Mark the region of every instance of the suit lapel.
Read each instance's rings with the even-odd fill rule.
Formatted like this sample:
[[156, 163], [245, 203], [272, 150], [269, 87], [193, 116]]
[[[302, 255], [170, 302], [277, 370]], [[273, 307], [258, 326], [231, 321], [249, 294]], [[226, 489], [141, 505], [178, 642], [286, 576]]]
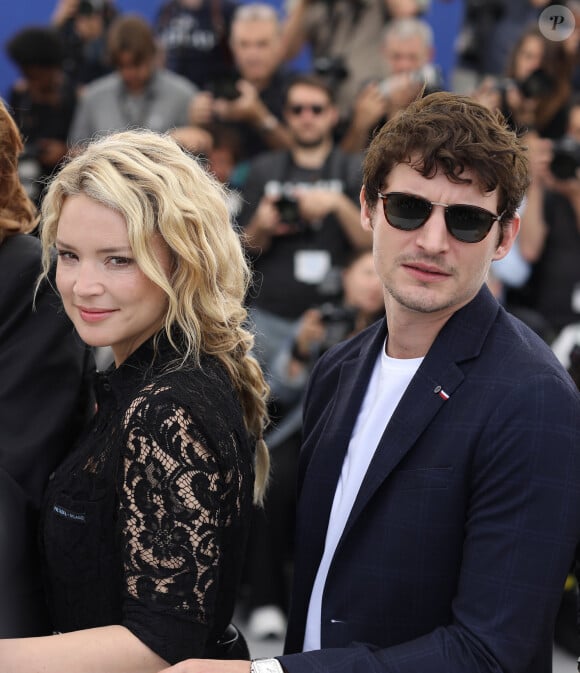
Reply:
[[345, 538], [375, 492], [414, 445], [438, 412], [457, 391], [464, 378], [463, 369], [457, 365], [478, 355], [498, 310], [498, 305], [485, 286], [473, 301], [453, 316], [442, 329], [401, 399], [382, 436], [364, 479], [340, 541]]
[[376, 359], [383, 345], [386, 334], [386, 326], [383, 322], [358, 357], [344, 362], [341, 368], [337, 389], [331, 392], [336, 401], [322, 431], [321, 436], [309, 462], [300, 494], [301, 508], [307, 507], [311, 523], [307, 530], [322, 536], [319, 542], [321, 555], [327, 525], [337, 484], [354, 425], [356, 421]]
[[[361, 406], [375, 361], [383, 345], [386, 334], [386, 324], [384, 320], [375, 328], [371, 328], [367, 342], [356, 357], [342, 363], [338, 384], [335, 390], [326, 392], [334, 398], [335, 403], [323, 428], [315, 440], [315, 446], [307, 466], [300, 491], [297, 514], [297, 534], [294, 575], [301, 580], [294, 588], [291, 615], [288, 626], [286, 651], [299, 651], [302, 645], [303, 633], [311, 590], [324, 548], [328, 523], [335, 492], [352, 431]], [[308, 453], [309, 448], [305, 443], [304, 450]]]

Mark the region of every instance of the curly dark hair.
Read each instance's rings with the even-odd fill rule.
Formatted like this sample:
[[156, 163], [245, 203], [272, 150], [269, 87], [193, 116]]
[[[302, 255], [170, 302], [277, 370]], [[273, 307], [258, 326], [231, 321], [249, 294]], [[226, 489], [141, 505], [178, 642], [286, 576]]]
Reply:
[[27, 26], [11, 36], [5, 46], [7, 55], [20, 69], [32, 66], [53, 67], [61, 68], [64, 60], [64, 46], [62, 38], [53, 28], [42, 26]]
[[498, 211], [504, 214], [503, 221], [513, 217], [529, 185], [527, 151], [521, 140], [508, 127], [501, 113], [491, 111], [469, 97], [447, 92], [436, 92], [412, 102], [407, 108], [387, 122], [375, 135], [366, 154], [363, 169], [366, 203], [372, 211], [377, 206], [378, 192], [384, 190], [390, 173], [396, 164], [408, 163], [425, 177], [432, 178], [440, 170], [454, 183], [470, 183], [473, 181], [461, 174], [467, 169], [472, 170], [479, 187], [486, 193], [498, 188]]

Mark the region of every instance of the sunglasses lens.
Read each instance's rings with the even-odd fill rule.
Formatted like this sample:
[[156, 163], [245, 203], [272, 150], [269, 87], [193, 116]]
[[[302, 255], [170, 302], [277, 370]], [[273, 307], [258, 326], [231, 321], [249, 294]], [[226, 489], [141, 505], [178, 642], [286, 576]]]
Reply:
[[387, 221], [394, 227], [402, 230], [409, 231], [417, 229], [423, 225], [428, 218], [431, 211], [431, 204], [427, 201], [423, 199], [409, 195], [400, 193], [391, 193], [383, 201], [384, 210]]
[[323, 113], [327, 109], [323, 106], [318, 104], [308, 105], [299, 104], [289, 106], [290, 112], [294, 115], [301, 115], [303, 112], [308, 110], [317, 116]]
[[494, 216], [490, 213], [482, 209], [472, 206], [449, 206], [446, 214], [446, 218], [450, 232], [455, 238], [462, 242], [473, 243], [482, 241], [488, 234], [495, 220]]

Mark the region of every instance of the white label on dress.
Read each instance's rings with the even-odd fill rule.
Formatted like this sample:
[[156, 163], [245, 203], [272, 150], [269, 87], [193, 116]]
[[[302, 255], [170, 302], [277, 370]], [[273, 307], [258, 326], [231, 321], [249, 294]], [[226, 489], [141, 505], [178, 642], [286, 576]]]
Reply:
[[319, 250], [304, 250], [295, 252], [294, 259], [294, 273], [295, 279], [301, 282], [311, 284], [319, 284], [325, 278], [331, 267], [331, 257], [329, 251]]

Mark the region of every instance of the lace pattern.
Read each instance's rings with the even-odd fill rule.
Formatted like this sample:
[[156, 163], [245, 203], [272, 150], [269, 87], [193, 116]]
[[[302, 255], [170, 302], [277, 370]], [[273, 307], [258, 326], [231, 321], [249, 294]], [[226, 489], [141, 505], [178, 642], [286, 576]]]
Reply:
[[[240, 404], [224, 369], [215, 358], [202, 358], [202, 366], [166, 372], [162, 356], [151, 369], [151, 352], [141, 348], [118, 369], [101, 376], [97, 393], [99, 412], [70, 461], [60, 468], [51, 486], [46, 513], [45, 538], [52, 607], [60, 631], [123, 622], [145, 643], [169, 661], [188, 656], [203, 656], [205, 642], [218, 638], [232, 618], [249, 526], [253, 487], [253, 446], [245, 428]], [[62, 510], [83, 513], [82, 527], [78, 517], [66, 519], [53, 514]], [[82, 582], [75, 576], [82, 565]], [[67, 544], [74, 533], [75, 545]]]
[[[127, 415], [127, 441], [121, 497], [122, 526], [126, 554], [124, 563], [128, 592], [136, 598], [160, 602], [174, 609], [194, 614], [202, 623], [208, 623], [207, 607], [214, 604], [220, 555], [219, 533], [239, 516], [241, 510], [240, 493], [243, 485], [238, 465], [228, 464], [235, 457], [236, 441], [231, 433], [219, 439], [217, 452], [210, 450], [207, 438], [188, 412], [177, 404], [152, 404], [149, 396], [143, 396], [134, 402]], [[152, 396], [167, 394], [167, 388], [155, 392]], [[222, 469], [219, 459], [226, 460]]]

